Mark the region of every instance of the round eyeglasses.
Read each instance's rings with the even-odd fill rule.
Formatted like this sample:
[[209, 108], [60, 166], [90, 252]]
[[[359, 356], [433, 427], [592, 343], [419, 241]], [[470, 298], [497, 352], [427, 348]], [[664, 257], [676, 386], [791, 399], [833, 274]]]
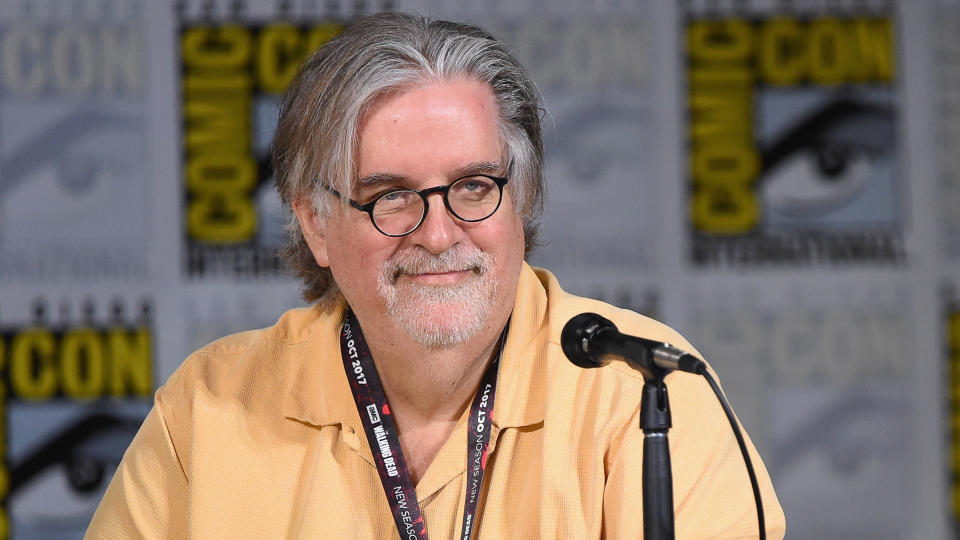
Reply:
[[[447, 210], [455, 217], [466, 222], [477, 222], [487, 219], [496, 212], [502, 201], [503, 186], [508, 182], [509, 177], [499, 177], [483, 174], [475, 174], [456, 179], [449, 185], [432, 187], [420, 191], [409, 189], [394, 189], [381, 194], [369, 202], [361, 204], [349, 198], [348, 203], [355, 209], [366, 212], [375, 228], [384, 235], [392, 237], [401, 237], [412, 233], [423, 223], [429, 207], [428, 196], [434, 193], [441, 193]], [[325, 186], [327, 190], [337, 197], [343, 199], [342, 195], [331, 187]]]

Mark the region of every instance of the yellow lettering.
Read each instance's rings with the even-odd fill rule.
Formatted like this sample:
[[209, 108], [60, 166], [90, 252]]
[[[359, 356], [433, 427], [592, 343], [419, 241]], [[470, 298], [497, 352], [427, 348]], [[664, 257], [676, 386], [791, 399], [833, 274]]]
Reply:
[[[217, 28], [197, 27], [186, 30], [182, 39], [183, 59], [188, 71], [184, 79], [185, 140], [187, 151], [185, 179], [189, 197], [185, 219], [188, 236], [201, 241], [216, 243], [238, 243], [248, 241], [256, 233], [256, 208], [249, 194], [256, 182], [257, 168], [250, 156], [252, 75], [249, 71], [253, 50], [252, 35], [250, 29], [229, 25]], [[261, 75], [277, 77], [279, 67], [264, 55], [264, 49], [279, 56], [290, 47], [287, 31], [293, 31], [297, 40], [296, 29], [288, 25], [276, 24], [264, 31], [264, 39], [257, 43], [256, 69]]]
[[[960, 472], [960, 444], [954, 444], [952, 449], [951, 456], [951, 461], [953, 465], [953, 470]], [[954, 413], [954, 423], [953, 421], [955, 433], [957, 429], [956, 413]]]
[[60, 361], [62, 387], [65, 394], [70, 397], [80, 399], [96, 398], [104, 393], [105, 371], [105, 357], [102, 342], [99, 335], [90, 328], [79, 328], [67, 332], [62, 341], [60, 351]]
[[54, 336], [48, 331], [41, 329], [31, 329], [22, 332], [14, 337], [11, 347], [10, 381], [14, 393], [25, 399], [32, 400], [47, 399], [55, 394], [57, 387], [57, 376], [54, 356], [55, 346]]
[[281, 93], [295, 76], [303, 55], [302, 39], [298, 29], [289, 24], [283, 23], [275, 23], [265, 28], [260, 35], [257, 53], [256, 70], [259, 84], [266, 92]]
[[853, 71], [853, 79], [858, 82], [877, 81], [892, 81], [895, 75], [895, 62], [893, 32], [891, 19], [853, 19], [852, 24], [854, 49], [857, 55]]
[[186, 30], [181, 40], [182, 56], [184, 63], [190, 68], [227, 69], [237, 69], [242, 68], [250, 61], [252, 48], [250, 32], [247, 28], [235, 25], [227, 25], [219, 27], [199, 26]]
[[808, 80], [821, 85], [833, 85], [846, 83], [887, 82], [893, 80], [895, 67], [892, 24], [890, 19], [879, 19], [822, 17], [806, 22], [784, 17], [776, 17], [763, 22], [759, 30], [758, 65], [761, 77], [766, 83], [776, 85], [792, 85]]
[[758, 223], [759, 207], [752, 189], [753, 182], [759, 169], [759, 159], [755, 151], [747, 146], [713, 144], [702, 148], [694, 148], [692, 162], [692, 171], [695, 189], [691, 208], [694, 226], [699, 230], [720, 234], [740, 234], [751, 231]]
[[686, 42], [690, 61], [688, 65], [689, 135], [693, 189], [691, 209], [695, 226], [706, 233], [747, 233], [759, 223], [761, 207], [753, 191], [753, 182], [759, 172], [759, 159], [753, 140], [753, 96], [754, 72], [766, 84], [785, 86], [809, 81], [821, 85], [891, 80], [894, 72], [892, 24], [888, 18], [881, 19], [822, 17], [807, 21], [780, 16], [756, 23], [741, 19], [714, 19], [691, 22], [687, 28]]
[[755, 150], [749, 147], [733, 145], [719, 145], [715, 144], [701, 149], [695, 148], [692, 167], [694, 180], [703, 184], [727, 184], [747, 186], [753, 182], [759, 170], [759, 158]]
[[[694, 91], [690, 97], [691, 135], [694, 140], [698, 141], [708, 138], [722, 138], [729, 142], [735, 142], [743, 144], [752, 144], [752, 104], [743, 99], [744, 94], [739, 92], [704, 92]], [[749, 97], [749, 88], [745, 94]]]
[[[0, 498], [5, 498], [9, 495], [10, 487], [10, 480], [9, 469], [5, 462], [0, 461]], [[9, 538], [9, 524], [8, 520], [7, 509], [4, 507], [0, 509], [0, 539]], [[4, 455], [6, 455], [6, 450], [4, 444]], [[6, 438], [6, 434], [4, 429], [4, 438]]]
[[205, 72], [207, 73], [192, 73], [187, 75], [184, 80], [184, 90], [187, 97], [192, 98], [206, 97], [211, 100], [222, 97], [226, 94], [249, 94], [251, 90], [251, 81], [249, 75], [241, 72], [233, 73]]
[[702, 93], [708, 90], [719, 92], [742, 92], [748, 94], [752, 91], [753, 75], [746, 65], [722, 65], [718, 66], [704, 65], [693, 66], [689, 73], [690, 90]]
[[[28, 329], [12, 336], [8, 350], [0, 337], [0, 373], [7, 368], [10, 390], [15, 397], [30, 400], [49, 399], [61, 392], [66, 397], [73, 399], [88, 399], [111, 395], [116, 397], [131, 396], [149, 397], [153, 390], [152, 334], [146, 326], [133, 329], [116, 326], [105, 330], [86, 327], [69, 329], [60, 337], [45, 329]], [[5, 439], [2, 434], [7, 430], [3, 411], [6, 401], [7, 386], [0, 384], [0, 456], [3, 455]]]
[[190, 162], [187, 167], [187, 185], [191, 192], [198, 194], [205, 193], [245, 192], [253, 187], [256, 177], [256, 165], [249, 157], [232, 154], [209, 154], [205, 153]]
[[810, 26], [808, 45], [809, 45], [809, 62], [810, 76], [813, 81], [822, 85], [831, 85], [843, 83], [846, 75], [850, 72], [851, 65], [850, 56], [850, 46], [845, 34], [843, 26], [836, 18], [821, 18], [813, 21]]
[[215, 151], [231, 150], [242, 153], [244, 149], [249, 147], [250, 139], [249, 117], [236, 112], [250, 108], [250, 97], [224, 96], [219, 99], [196, 100], [187, 98], [184, 108], [184, 115], [187, 126], [185, 140], [187, 150], [194, 152], [202, 148]]
[[109, 355], [111, 365], [109, 387], [110, 394], [114, 396], [122, 396], [130, 394], [141, 396], [149, 396], [152, 392], [153, 386], [151, 350], [151, 335], [147, 328], [139, 328], [131, 332], [119, 327], [109, 329], [107, 336]]
[[705, 186], [698, 189], [693, 195], [692, 208], [693, 224], [698, 230], [707, 231], [717, 234], [742, 234], [753, 230], [757, 224], [759, 211], [756, 199], [752, 194], [741, 190], [730, 189], [724, 186]]
[[692, 61], [689, 68], [689, 123], [693, 192], [690, 209], [694, 228], [713, 234], [738, 234], [750, 231], [758, 222], [759, 209], [753, 189], [753, 183], [759, 168], [759, 159], [754, 149], [753, 134], [752, 96], [754, 77], [750, 61], [754, 49], [752, 28], [748, 22], [738, 19], [694, 22], [688, 29], [688, 45]]
[[[951, 498], [953, 514], [955, 517], [960, 515], [960, 487], [956, 483], [952, 486], [951, 493]], [[955, 471], [958, 469], [954, 469]], [[956, 480], [953, 481], [956, 482]]]
[[799, 24], [793, 19], [778, 17], [769, 20], [762, 26], [759, 53], [759, 62], [760, 72], [767, 83], [777, 85], [793, 85], [799, 83], [807, 69], [803, 33]]
[[208, 193], [196, 194], [187, 212], [188, 232], [191, 236], [215, 243], [236, 243], [244, 241], [250, 238], [256, 230], [256, 211], [250, 198], [244, 194], [232, 193]]
[[688, 29], [687, 44], [690, 57], [696, 61], [703, 61], [716, 62], [749, 60], [753, 53], [753, 30], [748, 21], [740, 19], [716, 20], [699, 21], [692, 23]]

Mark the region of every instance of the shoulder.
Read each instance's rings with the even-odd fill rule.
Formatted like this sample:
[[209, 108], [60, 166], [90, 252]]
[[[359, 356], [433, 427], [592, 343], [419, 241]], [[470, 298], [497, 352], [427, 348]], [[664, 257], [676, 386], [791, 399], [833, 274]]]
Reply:
[[324, 342], [323, 335], [334, 341], [339, 311], [313, 306], [286, 311], [271, 327], [238, 333], [217, 340], [192, 353], [156, 393], [154, 407], [166, 430], [170, 441], [185, 471], [190, 470], [193, 461], [197, 435], [204, 432], [204, 445], [229, 444], [224, 441], [240, 433], [260, 433], [277, 431], [282, 424], [284, 399], [295, 380], [303, 358], [314, 359], [323, 352], [315, 344]]
[[[642, 387], [645, 382], [641, 374], [622, 362], [613, 362], [599, 369], [583, 369], [573, 365], [564, 355], [560, 341], [563, 328], [571, 318], [582, 313], [595, 313], [613, 322], [621, 332], [657, 341], [669, 343], [702, 358], [689, 342], [673, 328], [652, 318], [593, 299], [576, 296], [563, 290], [553, 275], [546, 270], [534, 269], [546, 295], [546, 307], [544, 320], [547, 357], [545, 378], [548, 389], [548, 400], [554, 394], [561, 395], [568, 403], [573, 415], [589, 414], [593, 411], [602, 411], [600, 418], [618, 425], [617, 430], [632, 424], [639, 411]], [[667, 380], [673, 396], [696, 396], [697, 401], [702, 401], [704, 385], [699, 376], [687, 373], [676, 372], [669, 375]]]
[[217, 370], [232, 371], [239, 367], [246, 366], [262, 357], [262, 351], [273, 349], [282, 349], [303, 340], [309, 334], [311, 323], [317, 320], [318, 315], [316, 306], [287, 310], [274, 325], [264, 328], [245, 331], [222, 337], [202, 347], [189, 355], [177, 370], [173, 373], [164, 386], [168, 387], [177, 384], [181, 384], [187, 379], [209, 370]]
[[582, 313], [595, 313], [613, 322], [620, 332], [656, 341], [669, 343], [701, 358], [703, 357], [682, 335], [668, 325], [649, 317], [597, 300], [573, 295], [563, 290], [557, 280], [548, 270], [534, 269], [538, 278], [546, 291], [547, 301], [548, 340], [558, 345], [563, 327], [573, 317]]
[[319, 335], [334, 332], [339, 315], [338, 310], [315, 305], [286, 311], [273, 326], [229, 335], [212, 342], [191, 354], [157, 392], [157, 404], [167, 409], [191, 409], [199, 394], [207, 401], [227, 401], [240, 404], [245, 408], [259, 408], [269, 401], [264, 396], [276, 396], [289, 382], [290, 372], [307, 347]]
[[265, 342], [272, 342], [281, 345], [292, 345], [305, 340], [316, 330], [319, 323], [332, 314], [332, 310], [325, 310], [318, 305], [309, 306], [291, 309], [283, 313], [277, 321], [272, 326], [235, 333], [218, 339], [202, 347], [193, 353], [190, 358], [200, 356], [229, 355], [241, 354]]

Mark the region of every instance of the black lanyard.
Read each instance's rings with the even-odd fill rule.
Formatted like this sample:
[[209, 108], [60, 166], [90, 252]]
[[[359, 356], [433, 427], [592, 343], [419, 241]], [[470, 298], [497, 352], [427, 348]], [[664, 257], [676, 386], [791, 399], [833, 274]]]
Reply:
[[[341, 332], [341, 349], [344, 366], [367, 439], [400, 536], [403, 540], [427, 540], [427, 532], [413, 483], [408, 470], [386, 397], [364, 337], [352, 310], [348, 310]], [[470, 540], [485, 471], [499, 364], [506, 335], [506, 327], [500, 338], [499, 352], [484, 374], [480, 387], [473, 401], [468, 419], [466, 489], [461, 539]]]

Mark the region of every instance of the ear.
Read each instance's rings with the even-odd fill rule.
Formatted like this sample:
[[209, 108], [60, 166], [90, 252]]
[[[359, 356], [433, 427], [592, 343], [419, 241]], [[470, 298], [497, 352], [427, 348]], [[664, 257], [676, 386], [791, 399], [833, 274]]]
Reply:
[[318, 265], [324, 267], [329, 267], [329, 260], [327, 254], [325, 235], [325, 226], [313, 204], [308, 198], [298, 198], [291, 203], [293, 211], [297, 218], [302, 233]]

